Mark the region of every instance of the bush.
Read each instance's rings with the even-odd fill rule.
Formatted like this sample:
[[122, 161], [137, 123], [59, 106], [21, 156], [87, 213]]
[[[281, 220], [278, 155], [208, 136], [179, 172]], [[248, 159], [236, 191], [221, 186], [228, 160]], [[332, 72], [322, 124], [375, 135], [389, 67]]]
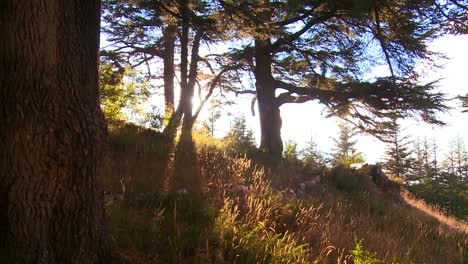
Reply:
[[328, 178], [332, 185], [341, 191], [350, 192], [348, 193], [362, 191], [368, 189], [369, 185], [369, 177], [353, 169], [342, 166], [337, 166], [331, 170], [330, 174], [329, 174]]
[[227, 207], [223, 208], [216, 222], [216, 226], [220, 235], [220, 239], [223, 245], [223, 258], [221, 261], [225, 263], [309, 263], [307, 259], [307, 244], [300, 244], [295, 241], [293, 235], [276, 233], [274, 230], [268, 229], [264, 223], [260, 222], [256, 224], [252, 223], [245, 223], [242, 221], [234, 221], [238, 214], [238, 212], [232, 204], [227, 203]]
[[356, 264], [376, 264], [381, 263], [379, 259], [377, 258], [376, 253], [368, 251], [364, 249], [362, 244], [362, 240], [357, 241], [359, 240], [356, 239], [356, 245], [354, 249], [352, 251], [354, 262]]
[[[285, 221], [286, 219], [295, 218], [299, 221], [310, 216], [311, 210], [302, 210], [301, 204], [292, 204], [285, 202], [280, 194], [276, 194], [270, 191], [269, 183], [264, 181], [262, 172], [257, 171], [253, 180], [254, 181], [248, 194], [241, 200], [236, 201], [230, 198], [226, 198], [222, 207], [215, 221], [215, 231], [221, 244], [222, 257], [218, 260], [223, 263], [310, 263], [310, 252], [308, 244], [299, 242], [297, 235], [292, 227], [295, 225], [294, 221]], [[286, 231], [280, 232], [283, 227]]]

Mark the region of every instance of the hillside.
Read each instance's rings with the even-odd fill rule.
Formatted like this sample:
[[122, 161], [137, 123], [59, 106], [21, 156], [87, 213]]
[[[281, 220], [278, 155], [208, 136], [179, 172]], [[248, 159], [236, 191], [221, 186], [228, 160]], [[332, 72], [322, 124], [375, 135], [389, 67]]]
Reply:
[[273, 162], [256, 150], [252, 150], [247, 154], [241, 154], [227, 142], [214, 139], [206, 135], [197, 134], [198, 161], [201, 172], [203, 192], [197, 195], [187, 194], [184, 189], [174, 193], [166, 193], [168, 179], [162, 175], [161, 153], [162, 135], [156, 132], [129, 125], [109, 129], [110, 138], [103, 165], [100, 169], [106, 195], [106, 209], [115, 246], [133, 263], [465, 263], [468, 259], [468, 228], [467, 224], [445, 215], [422, 201], [414, 198], [398, 184], [391, 181], [375, 166], [369, 165], [357, 170], [343, 167], [325, 168], [319, 171], [310, 171], [287, 159]]

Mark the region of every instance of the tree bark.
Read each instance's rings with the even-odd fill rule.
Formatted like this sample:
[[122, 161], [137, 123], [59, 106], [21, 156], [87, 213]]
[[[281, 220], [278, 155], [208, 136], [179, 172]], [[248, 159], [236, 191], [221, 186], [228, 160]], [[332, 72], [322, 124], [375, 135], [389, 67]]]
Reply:
[[100, 0], [77, 1], [39, 0], [34, 1], [8, 0], [0, 3], [0, 214], [0, 263], [116, 263], [117, 259], [112, 259], [110, 243], [105, 230], [105, 219], [101, 191], [96, 178], [96, 166], [101, 144], [105, 136], [105, 120], [99, 107], [98, 84], [98, 61]]
[[193, 104], [192, 102], [198, 71], [199, 49], [200, 45], [202, 29], [197, 29], [192, 41], [192, 47], [191, 52], [190, 65], [188, 65], [189, 31], [190, 24], [189, 21], [189, 2], [186, 0], [181, 0], [181, 7], [182, 28], [181, 35], [181, 71], [181, 84], [180, 105], [183, 115], [181, 134], [176, 148], [175, 157], [174, 172], [170, 188], [173, 191], [178, 191], [183, 188], [192, 193], [199, 193], [201, 188], [200, 179], [200, 169], [198, 165], [195, 146], [192, 135], [193, 125], [196, 117], [193, 116]]
[[[181, 134], [176, 147], [175, 156], [174, 172], [172, 176], [169, 180], [169, 191], [177, 191], [184, 189], [193, 193], [198, 193], [200, 189], [200, 170], [197, 161], [195, 146], [192, 135], [193, 126], [196, 116], [193, 115], [193, 105], [192, 101], [198, 72], [199, 50], [202, 32], [199, 28], [192, 39], [191, 59], [189, 64], [189, 36], [190, 30], [189, 11], [189, 1], [181, 0], [180, 15], [181, 19], [180, 24], [181, 31], [180, 36], [181, 47], [180, 86], [181, 90], [178, 108], [172, 116], [168, 125], [164, 131], [168, 144], [165, 145], [171, 149], [175, 140], [176, 132], [182, 120], [182, 125]], [[167, 156], [163, 157], [166, 164], [164, 174], [166, 176], [169, 165], [170, 157], [168, 152]]]
[[177, 28], [173, 21], [172, 17], [168, 17], [168, 24], [164, 30], [163, 34], [164, 46], [164, 59], [163, 57], [164, 65], [164, 85], [165, 107], [165, 113], [166, 117], [170, 117], [174, 111], [175, 100], [174, 93], [174, 79], [175, 73], [174, 64], [175, 42], [176, 38]]
[[270, 39], [265, 40], [258, 38], [255, 41], [255, 68], [254, 72], [256, 81], [256, 87], [261, 129], [261, 141], [260, 148], [264, 151], [275, 156], [282, 156], [283, 146], [281, 135], [281, 131], [282, 123], [279, 106], [275, 94], [275, 89], [274, 80], [271, 71], [272, 60], [269, 48], [270, 44]]

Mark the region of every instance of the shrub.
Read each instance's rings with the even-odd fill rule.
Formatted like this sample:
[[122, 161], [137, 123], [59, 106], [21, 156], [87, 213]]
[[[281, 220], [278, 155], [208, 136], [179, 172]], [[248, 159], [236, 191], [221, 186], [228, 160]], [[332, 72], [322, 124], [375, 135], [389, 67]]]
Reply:
[[356, 264], [376, 264], [381, 263], [379, 259], [377, 258], [376, 253], [365, 250], [362, 244], [362, 240], [357, 241], [359, 240], [356, 239], [356, 243], [355, 247], [352, 251], [354, 262]]
[[369, 187], [369, 177], [353, 169], [347, 168], [343, 166], [338, 166], [333, 168], [330, 173], [328, 177], [331, 184], [339, 190], [349, 192], [349, 193], [354, 192], [365, 190]]
[[254, 189], [246, 198], [246, 204], [242, 214], [238, 203], [227, 197], [215, 223], [215, 232], [221, 242], [222, 252], [222, 257], [221, 262], [230, 263], [310, 263], [309, 247], [307, 243], [299, 243], [294, 232], [278, 232], [273, 226], [282, 219], [282, 215], [277, 213], [280, 208], [274, 208], [275, 206], [286, 207], [286, 204], [281, 205], [278, 200], [279, 198], [262, 187], [258, 188]]

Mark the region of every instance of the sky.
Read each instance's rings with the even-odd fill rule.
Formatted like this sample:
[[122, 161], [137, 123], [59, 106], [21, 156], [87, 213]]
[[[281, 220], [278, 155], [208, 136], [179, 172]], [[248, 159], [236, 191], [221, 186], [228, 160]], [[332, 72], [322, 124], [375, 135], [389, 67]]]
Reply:
[[[326, 153], [331, 153], [334, 147], [332, 137], [336, 137], [338, 133], [337, 120], [333, 118], [326, 118], [324, 108], [316, 102], [309, 102], [302, 104], [287, 104], [280, 108], [283, 121], [282, 133], [283, 141], [293, 141], [297, 143], [299, 149], [304, 148], [309, 140], [313, 138], [320, 150]], [[447, 36], [436, 40], [429, 45], [431, 50], [445, 54], [447, 59], [437, 61], [442, 67], [433, 71], [429, 70], [422, 65], [418, 66], [418, 71], [423, 73], [422, 83], [442, 78], [438, 89], [446, 93], [448, 98], [452, 98], [458, 95], [468, 94], [468, 35], [464, 36]], [[441, 115], [441, 119], [448, 124], [444, 127], [431, 126], [417, 120], [405, 119], [401, 124], [404, 134], [409, 135], [414, 141], [418, 136], [421, 140], [425, 137], [430, 141], [435, 140], [442, 155], [447, 149], [450, 141], [459, 135], [468, 145], [468, 113], [461, 113], [459, 100], [455, 100], [449, 103], [454, 109]], [[366, 162], [371, 163], [383, 161], [386, 144], [371, 136], [360, 134], [357, 138], [357, 149], [364, 154]], [[248, 125], [253, 131], [258, 145], [260, 137], [260, 128], [258, 116], [253, 117], [250, 110], [251, 96], [239, 96], [236, 100], [238, 104], [225, 108], [234, 115], [244, 114]], [[222, 136], [229, 128], [230, 117], [224, 113], [222, 119], [215, 124], [216, 131], [215, 135]]]

